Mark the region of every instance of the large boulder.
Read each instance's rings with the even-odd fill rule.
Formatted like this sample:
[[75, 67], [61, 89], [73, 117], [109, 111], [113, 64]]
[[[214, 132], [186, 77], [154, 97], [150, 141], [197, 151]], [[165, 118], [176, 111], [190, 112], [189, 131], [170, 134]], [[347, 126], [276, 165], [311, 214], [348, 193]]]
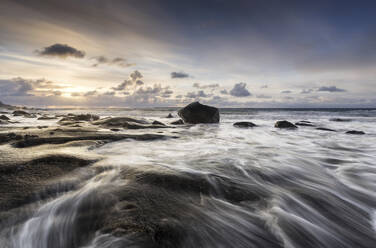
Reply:
[[282, 121], [278, 121], [275, 123], [275, 127], [278, 128], [292, 129], [296, 129], [298, 127], [296, 126], [290, 122], [289, 122], [285, 120]]
[[218, 123], [220, 119], [219, 111], [218, 109], [214, 107], [201, 104], [198, 102], [193, 102], [178, 111], [178, 115], [182, 118], [185, 123], [197, 124], [198, 123]]
[[32, 114], [22, 110], [17, 110], [12, 113], [14, 117], [15, 116], [22, 116], [28, 118], [34, 118], [38, 117], [34, 114]]

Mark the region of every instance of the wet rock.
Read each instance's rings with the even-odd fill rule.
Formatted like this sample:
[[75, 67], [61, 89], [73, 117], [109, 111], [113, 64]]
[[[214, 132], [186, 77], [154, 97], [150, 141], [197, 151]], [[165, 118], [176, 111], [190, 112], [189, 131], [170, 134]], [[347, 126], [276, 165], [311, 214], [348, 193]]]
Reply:
[[189, 123], [193, 124], [202, 123], [218, 123], [220, 119], [219, 111], [217, 108], [210, 106], [201, 104], [198, 102], [193, 102], [178, 111], [178, 115], [183, 119], [184, 123]]
[[72, 121], [94, 121], [99, 120], [100, 117], [96, 115], [88, 114], [81, 114], [79, 115], [69, 115], [66, 117], [60, 120], [59, 122]]
[[17, 140], [21, 140], [23, 137], [21, 135], [14, 133], [1, 133], [0, 136], [0, 144], [5, 143], [11, 141]]
[[120, 131], [122, 130], [117, 128], [113, 128], [109, 130], [116, 132]]
[[339, 122], [350, 122], [353, 120], [349, 119], [337, 118], [331, 118], [330, 121]]
[[165, 126], [165, 124], [156, 120], [151, 123], [154, 125], [161, 125]]
[[353, 130], [349, 130], [351, 131], [347, 131], [346, 134], [360, 135], [364, 135], [366, 133], [362, 131]]
[[166, 117], [167, 118], [173, 118], [173, 116], [170, 112]]
[[300, 122], [296, 122], [295, 125], [298, 126], [305, 126], [314, 127], [315, 126], [312, 122], [308, 121], [298, 121]]
[[0, 120], [0, 125], [8, 124], [9, 122], [4, 120]]
[[76, 133], [77, 136], [43, 137], [37, 137], [30, 139], [26, 139], [18, 141], [13, 143], [13, 147], [20, 148], [31, 147], [46, 144], [62, 144], [74, 141], [89, 141], [87, 140], [100, 141], [111, 142], [126, 139], [132, 139], [140, 141], [144, 141], [149, 140], [147, 141], [163, 139], [170, 137], [171, 138], [177, 138], [175, 137], [168, 136], [153, 134], [134, 134], [136, 135], [128, 134], [110, 134], [106, 133], [104, 134], [96, 133], [92, 133], [85, 135], [81, 133]]
[[7, 121], [11, 119], [4, 115], [1, 115], [0, 118], [0, 120], [4, 120]]
[[22, 116], [28, 118], [36, 118], [36, 115], [34, 114], [32, 114], [22, 110], [17, 110], [12, 112], [13, 116]]
[[51, 120], [58, 119], [56, 117], [44, 116], [40, 116], [42, 117], [37, 118], [37, 120]]
[[171, 122], [170, 124], [175, 125], [183, 125], [184, 123], [185, 122], [181, 119], [179, 119], [179, 120]]
[[233, 126], [241, 128], [248, 128], [257, 126], [257, 125], [251, 122], [237, 122], [233, 124]]
[[315, 129], [318, 130], [325, 131], [336, 132], [336, 130], [335, 130], [327, 128], [319, 127]]
[[278, 121], [275, 123], [275, 127], [278, 128], [293, 129], [299, 128], [290, 122], [285, 120], [282, 121]]
[[147, 124], [149, 123], [143, 120], [140, 120], [128, 117], [109, 117], [107, 118], [101, 119], [93, 122], [92, 124], [97, 125], [99, 125], [105, 127], [112, 127], [116, 126], [121, 127], [125, 124], [129, 123], [129, 122], [133, 123], [142, 124]]

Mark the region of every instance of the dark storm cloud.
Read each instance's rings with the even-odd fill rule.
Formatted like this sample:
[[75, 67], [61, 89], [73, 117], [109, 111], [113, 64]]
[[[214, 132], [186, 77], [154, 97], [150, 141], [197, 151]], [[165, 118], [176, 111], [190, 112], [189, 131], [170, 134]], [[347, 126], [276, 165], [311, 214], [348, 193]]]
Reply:
[[324, 86], [320, 87], [317, 91], [324, 92], [347, 92], [345, 91], [347, 90], [338, 88], [335, 86]]
[[189, 76], [189, 74], [182, 72], [171, 72], [171, 77], [172, 79], [179, 78], [188, 78]]
[[244, 97], [251, 96], [251, 94], [246, 88], [246, 83], [244, 83], [240, 82], [240, 83], [235, 84], [233, 88], [229, 91], [230, 95], [237, 97]]
[[46, 47], [41, 50], [37, 50], [35, 51], [38, 55], [43, 56], [49, 56], [56, 57], [65, 58], [69, 57], [82, 58], [85, 56], [85, 52], [77, 49], [66, 44], [62, 44], [56, 43], [56, 44]]

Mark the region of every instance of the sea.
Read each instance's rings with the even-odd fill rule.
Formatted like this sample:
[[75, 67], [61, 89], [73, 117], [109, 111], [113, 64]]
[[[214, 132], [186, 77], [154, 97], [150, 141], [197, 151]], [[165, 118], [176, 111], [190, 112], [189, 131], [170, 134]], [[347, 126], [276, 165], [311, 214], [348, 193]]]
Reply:
[[[160, 129], [122, 130], [117, 133], [159, 133], [173, 138], [150, 141], [137, 141], [128, 139], [83, 149], [73, 149], [65, 151], [86, 153], [101, 157], [100, 161], [76, 171], [77, 178], [58, 178], [54, 183], [65, 189], [54, 193], [30, 207], [28, 216], [12, 226], [0, 227], [0, 248], [101, 248], [152, 247], [269, 248], [279, 247], [294, 248], [376, 248], [376, 109], [282, 109], [226, 108], [220, 110], [220, 124], [183, 125]], [[37, 111], [48, 115], [90, 113], [105, 117], [128, 116], [152, 122], [156, 120], [167, 124], [178, 119], [177, 108], [126, 109], [122, 108], [86, 109], [46, 109]], [[30, 118], [14, 117], [19, 123], [10, 125], [20, 127], [24, 126], [57, 125], [57, 120], [38, 120]], [[299, 126], [296, 130], [274, 128], [275, 121], [286, 120], [292, 122], [309, 121], [313, 126]], [[98, 215], [114, 215], [106, 219], [107, 223], [124, 222], [118, 229], [109, 231], [96, 223], [102, 218]], [[251, 128], [238, 128], [233, 123], [247, 120], [258, 126]], [[83, 221], [97, 227], [92, 230], [81, 229]], [[346, 134], [351, 130], [364, 131], [363, 135]], [[106, 206], [104, 211], [97, 210], [99, 201]], [[169, 113], [173, 115], [173, 119], [165, 118]], [[320, 130], [316, 128], [327, 128], [335, 131]], [[92, 168], [103, 168], [92, 173]], [[67, 184], [75, 184], [67, 190]]]

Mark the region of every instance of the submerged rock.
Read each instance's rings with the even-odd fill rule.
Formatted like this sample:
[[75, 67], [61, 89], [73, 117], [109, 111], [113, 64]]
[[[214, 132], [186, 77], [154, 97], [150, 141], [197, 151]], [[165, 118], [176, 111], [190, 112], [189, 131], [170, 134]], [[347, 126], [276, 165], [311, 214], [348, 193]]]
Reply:
[[351, 131], [347, 131], [346, 134], [360, 135], [364, 135], [366, 133], [362, 131], [353, 130], [349, 130]]
[[237, 122], [233, 124], [233, 126], [241, 128], [248, 128], [257, 126], [257, 125], [251, 122]]
[[336, 132], [336, 130], [331, 129], [327, 128], [320, 127], [316, 128], [316, 130], [327, 131]]
[[173, 118], [173, 116], [170, 112], [166, 117], [167, 118]]
[[40, 116], [42, 117], [37, 118], [37, 120], [51, 120], [58, 119], [56, 117], [44, 116]]
[[198, 102], [194, 102], [190, 104], [183, 108], [178, 111], [178, 115], [182, 118], [185, 123], [197, 124], [198, 123], [218, 123], [220, 119], [219, 111], [217, 108], [210, 106], [201, 104]]
[[0, 118], [0, 120], [6, 120], [7, 121], [11, 119], [4, 115], [1, 115]]
[[282, 121], [278, 121], [275, 123], [275, 127], [278, 128], [294, 129], [299, 128], [290, 122], [285, 120]]
[[296, 122], [295, 125], [298, 126], [307, 126], [314, 127], [315, 126], [312, 122], [308, 121], [298, 121], [300, 122]]
[[185, 122], [181, 119], [179, 119], [179, 120], [171, 122], [170, 124], [175, 125], [183, 125], [184, 123]]
[[161, 125], [165, 126], [165, 124], [156, 120], [151, 123], [154, 125]]
[[350, 122], [353, 120], [349, 119], [335, 118], [331, 118], [330, 121], [339, 122]]

